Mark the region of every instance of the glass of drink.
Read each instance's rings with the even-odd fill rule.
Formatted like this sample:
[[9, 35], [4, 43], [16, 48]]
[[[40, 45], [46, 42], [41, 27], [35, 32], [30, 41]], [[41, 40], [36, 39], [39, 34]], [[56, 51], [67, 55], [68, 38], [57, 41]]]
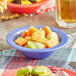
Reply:
[[57, 24], [61, 27], [69, 28], [76, 27], [76, 0], [56, 0], [56, 20]]

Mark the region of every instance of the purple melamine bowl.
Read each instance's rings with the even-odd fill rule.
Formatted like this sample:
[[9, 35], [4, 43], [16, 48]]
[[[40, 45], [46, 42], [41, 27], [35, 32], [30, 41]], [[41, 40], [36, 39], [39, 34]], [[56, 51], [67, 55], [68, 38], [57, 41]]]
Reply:
[[[61, 48], [67, 43], [68, 39], [68, 38], [66, 34], [60, 30], [55, 28], [50, 27], [51, 30], [57, 33], [60, 37], [59, 36], [60, 40], [60, 43], [58, 45], [51, 48], [39, 49], [34, 49], [22, 47], [14, 43], [14, 40], [21, 35], [22, 31], [25, 30], [29, 30], [27, 29], [31, 26], [24, 26], [26, 27], [22, 27], [14, 30], [9, 33], [6, 37], [6, 42], [12, 47], [16, 49], [22, 53], [25, 57], [33, 59], [43, 59], [47, 57], [52, 55], [55, 51], [59, 51], [57, 50]], [[41, 28], [45, 26], [43, 26], [36, 26], [34, 27]]]

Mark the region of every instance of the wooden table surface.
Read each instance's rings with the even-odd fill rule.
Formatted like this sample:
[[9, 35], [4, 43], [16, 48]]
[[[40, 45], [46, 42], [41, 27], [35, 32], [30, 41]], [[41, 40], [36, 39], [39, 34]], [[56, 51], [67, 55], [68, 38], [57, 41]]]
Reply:
[[53, 12], [46, 12], [48, 13], [39, 14], [41, 15], [27, 16], [23, 16], [13, 20], [4, 21], [0, 23], [0, 51], [7, 50], [5, 49], [10, 49], [11, 47], [7, 44], [5, 40], [6, 40], [6, 35], [11, 31], [15, 29], [23, 26], [32, 25], [48, 25], [48, 26], [57, 28], [61, 30], [67, 34], [70, 34], [76, 32], [76, 28], [71, 29], [67, 29], [58, 27], [58, 26], [55, 20], [55, 13]]

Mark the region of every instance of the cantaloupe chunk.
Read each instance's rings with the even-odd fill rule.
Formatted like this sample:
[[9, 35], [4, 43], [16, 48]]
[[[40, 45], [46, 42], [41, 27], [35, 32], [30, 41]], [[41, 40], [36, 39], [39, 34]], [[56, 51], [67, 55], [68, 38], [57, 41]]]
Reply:
[[27, 31], [23, 31], [21, 35], [21, 37], [25, 38], [27, 35]]
[[38, 33], [34, 33], [31, 37], [31, 40], [36, 41], [42, 43], [47, 41], [47, 39], [42, 35]]
[[25, 38], [20, 37], [18, 38], [14, 41], [14, 42], [19, 45], [21, 46], [25, 46], [27, 44], [27, 40], [23, 39]]
[[50, 48], [55, 46], [59, 44], [59, 41], [57, 39], [53, 38], [43, 43], [45, 44], [47, 48]]
[[37, 48], [38, 49], [42, 49], [47, 47], [43, 44], [38, 42], [33, 41]]
[[47, 26], [46, 26], [41, 29], [45, 30], [45, 36], [47, 36], [50, 32], [51, 34], [51, 29]]
[[33, 36], [31, 35], [38, 30], [36, 27], [32, 26], [28, 29], [28, 31], [27, 35], [29, 36]]

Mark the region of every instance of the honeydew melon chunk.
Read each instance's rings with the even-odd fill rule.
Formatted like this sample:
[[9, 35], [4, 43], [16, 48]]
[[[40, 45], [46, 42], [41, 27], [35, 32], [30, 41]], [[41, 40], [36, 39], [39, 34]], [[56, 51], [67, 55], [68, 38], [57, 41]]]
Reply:
[[37, 49], [42, 49], [46, 47], [44, 44], [38, 42], [34, 42], [36, 45]]
[[28, 41], [27, 45], [28, 45], [29, 48], [36, 49], [36, 46], [34, 42], [32, 41]]
[[36, 33], [40, 33], [39, 34], [45, 37], [45, 31], [41, 29], [38, 30], [32, 34]]
[[57, 39], [59, 42], [59, 39], [57, 33], [53, 32], [51, 32], [51, 33], [47, 35], [47, 39], [49, 40], [53, 38]]
[[29, 48], [38, 49], [42, 49], [46, 47], [45, 45], [38, 42], [32, 41], [28, 41], [28, 44], [24, 47]]
[[35, 70], [34, 68], [32, 73], [34, 74], [38, 74], [38, 76], [43, 76], [41, 75], [46, 76], [51, 76], [52, 74], [52, 73], [49, 68], [48, 68], [44, 66], [40, 66], [36, 67]]
[[25, 45], [26, 48], [29, 48], [28, 45]]
[[29, 41], [30, 39], [31, 41], [31, 36], [28, 36], [24, 38]]

